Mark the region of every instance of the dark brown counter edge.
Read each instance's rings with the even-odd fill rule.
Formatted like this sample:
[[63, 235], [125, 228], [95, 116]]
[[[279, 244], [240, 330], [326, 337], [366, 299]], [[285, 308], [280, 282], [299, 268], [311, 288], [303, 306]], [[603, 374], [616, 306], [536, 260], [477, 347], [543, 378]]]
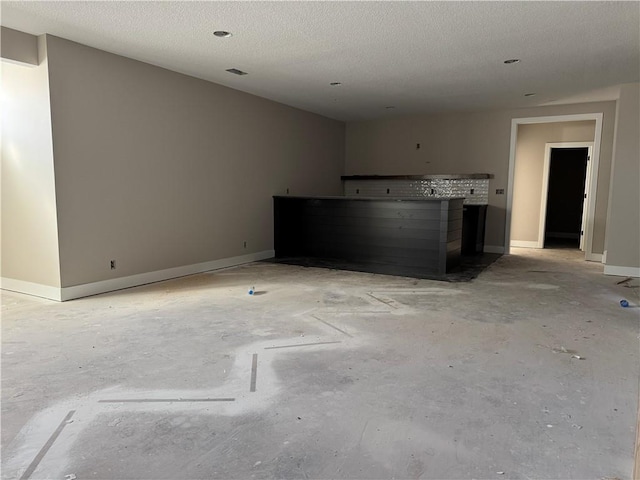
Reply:
[[371, 197], [367, 199], [341, 196], [274, 196], [274, 243], [275, 257], [279, 259], [302, 259], [303, 263], [309, 258], [338, 261], [359, 265], [358, 270], [371, 272], [422, 278], [429, 276], [443, 276], [460, 265], [463, 216], [463, 198], [405, 198]]
[[441, 180], [451, 180], [474, 179], [490, 179], [494, 178], [494, 174], [475, 173], [477, 174], [442, 174], [420, 175], [349, 175], [341, 176], [341, 180], [432, 180], [436, 179]]

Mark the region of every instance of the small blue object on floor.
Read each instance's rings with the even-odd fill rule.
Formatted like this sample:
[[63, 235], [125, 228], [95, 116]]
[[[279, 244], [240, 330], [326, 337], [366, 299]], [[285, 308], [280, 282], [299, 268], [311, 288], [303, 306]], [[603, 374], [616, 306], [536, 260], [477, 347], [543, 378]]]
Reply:
[[625, 299], [621, 299], [620, 302], [621, 307], [625, 308], [629, 307], [629, 304], [627, 300]]
[[249, 287], [248, 294], [250, 295], [254, 295], [255, 291], [255, 287], [251, 287], [250, 289]]

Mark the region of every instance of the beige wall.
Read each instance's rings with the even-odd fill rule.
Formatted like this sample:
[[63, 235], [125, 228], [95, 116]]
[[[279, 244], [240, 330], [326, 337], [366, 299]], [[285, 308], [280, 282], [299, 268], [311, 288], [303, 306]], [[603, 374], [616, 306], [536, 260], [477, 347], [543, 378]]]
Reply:
[[[607, 231], [607, 252], [605, 273], [613, 273], [621, 275], [640, 275], [640, 132], [640, 83], [622, 85], [618, 103], [616, 125], [616, 140], [610, 191], [609, 221]], [[612, 271], [610, 267], [622, 267], [635, 270], [619, 271]]]
[[[64, 287], [226, 258], [273, 249], [272, 194], [293, 194], [340, 194], [344, 156], [345, 124], [248, 94], [47, 35], [48, 47], [62, 282]], [[109, 259], [116, 259], [117, 270], [109, 270]]]
[[[503, 246], [506, 195], [495, 195], [495, 188], [507, 188], [509, 145], [512, 118], [603, 112], [603, 127], [596, 211], [594, 253], [601, 250], [609, 192], [612, 185], [607, 264], [638, 267], [639, 204], [638, 85], [625, 86], [619, 103], [615, 173], [610, 176], [616, 102], [605, 102], [513, 110], [421, 116], [347, 124], [338, 122], [231, 89], [47, 35], [48, 54], [35, 69], [2, 63], [2, 276], [57, 287], [64, 287], [237, 256], [273, 249], [272, 194], [283, 194], [289, 187], [291, 194], [340, 194], [340, 174], [492, 173], [486, 244]], [[117, 270], [109, 270], [110, 259], [117, 260]], [[547, 141], [568, 141], [564, 135]], [[42, 54], [46, 37], [41, 37]]]
[[38, 41], [36, 36], [5, 27], [0, 27], [0, 55], [3, 59], [28, 65], [38, 65], [40, 62], [38, 52]]
[[[577, 142], [593, 142], [595, 133], [595, 121], [582, 121], [578, 122], [568, 122], [520, 125], [518, 129], [516, 149], [511, 227], [511, 241], [517, 241], [538, 242], [541, 200], [542, 196], [544, 160], [546, 143]], [[593, 249], [594, 253], [602, 253], [604, 246], [605, 222], [596, 222], [598, 228], [594, 235]], [[608, 176], [598, 179], [598, 183], [603, 183], [608, 190]], [[604, 210], [606, 216], [606, 203], [603, 204]], [[600, 173], [604, 174], [604, 169], [600, 168]], [[605, 200], [607, 195], [601, 195]]]
[[1, 173], [2, 277], [54, 287], [60, 287], [60, 277], [54, 182], [54, 171], [46, 51], [43, 37], [41, 43], [41, 61], [38, 67], [29, 67], [6, 62], [1, 63], [1, 110], [2, 120]]
[[[496, 177], [490, 181], [490, 191], [485, 243], [492, 246], [503, 246], [504, 242], [511, 124], [512, 118], [519, 118], [587, 113], [603, 113], [603, 128], [600, 157], [600, 167], [606, 176], [611, 163], [615, 109], [615, 101], [546, 107], [467, 113], [414, 116], [372, 121], [354, 122], [347, 123], [346, 163], [345, 174], [426, 174], [449, 173], [490, 173]], [[605, 212], [607, 199], [607, 180], [598, 185], [604, 189], [604, 195], [598, 195], [598, 212]], [[494, 193], [500, 188], [505, 189], [504, 196]], [[421, 148], [416, 150], [416, 143], [421, 143]]]

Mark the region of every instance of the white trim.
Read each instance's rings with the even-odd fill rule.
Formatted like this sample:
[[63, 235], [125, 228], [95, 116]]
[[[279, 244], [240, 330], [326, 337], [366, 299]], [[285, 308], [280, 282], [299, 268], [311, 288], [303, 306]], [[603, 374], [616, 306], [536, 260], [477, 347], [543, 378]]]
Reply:
[[546, 223], [546, 216], [548, 193], [549, 182], [550, 164], [552, 145], [551, 143], [545, 143], [545, 150], [543, 168], [541, 201], [540, 208], [538, 235], [537, 248], [544, 248], [544, 244]]
[[605, 250], [602, 255], [602, 263], [605, 264], [606, 264], [607, 254], [607, 250]]
[[534, 248], [538, 249], [543, 247], [539, 246], [539, 241], [527, 241], [511, 240], [510, 247], [525, 248]]
[[[504, 253], [509, 254], [510, 245], [513, 196], [513, 189], [515, 173], [515, 160], [518, 126], [519, 124], [518, 119], [512, 119], [511, 126], [510, 147], [508, 173], [507, 200], [505, 216], [505, 232]], [[528, 119], [520, 119], [524, 121]]]
[[[580, 250], [586, 253], [586, 241], [585, 234], [588, 217], [587, 213], [589, 209], [589, 205], [590, 197], [597, 194], [597, 189], [592, 192], [591, 188], [592, 178], [592, 174], [591, 172], [593, 164], [591, 160], [593, 156], [593, 145], [588, 147], [587, 155], [587, 162], [585, 176], [584, 196], [582, 208], [582, 214], [580, 230]], [[597, 183], [597, 174], [595, 180]]]
[[590, 260], [594, 255], [592, 249], [598, 172], [599, 168], [600, 148], [602, 133], [603, 113], [589, 113], [585, 114], [578, 114], [551, 116], [519, 118], [513, 118], [511, 124], [510, 146], [508, 176], [507, 199], [505, 223], [505, 254], [509, 253], [510, 244], [514, 178], [515, 168], [515, 160], [518, 126], [525, 124], [552, 123], [559, 122], [582, 121], [595, 120], [595, 127], [592, 157], [590, 191], [588, 198], [588, 211], [587, 224], [585, 230], [586, 245], [585, 250], [585, 259]]
[[587, 261], [591, 261], [601, 263], [603, 263], [603, 254], [593, 253], [586, 258]]
[[32, 63], [13, 59], [4, 57], [0, 57], [0, 61], [19, 66], [23, 67], [34, 68], [39, 66], [38, 63]]
[[60, 287], [56, 287], [29, 282], [5, 277], [0, 278], [0, 289], [16, 292], [18, 293], [31, 295], [57, 301], [61, 301], [61, 291]]
[[613, 266], [609, 265], [605, 265], [604, 270], [605, 275], [619, 276], [630, 277], [640, 277], [640, 267]]
[[591, 153], [591, 158], [589, 186], [589, 191], [587, 200], [588, 214], [586, 218], [585, 233], [585, 256], [587, 259], [594, 254], [593, 249], [593, 243], [595, 216], [597, 189], [597, 184], [599, 169], [602, 129], [602, 123], [603, 115], [601, 113], [597, 115], [596, 121], [594, 141]]
[[58, 301], [64, 301], [157, 282], [194, 274], [236, 266], [273, 257], [275, 253], [274, 249], [250, 254], [207, 262], [129, 276], [62, 288], [50, 287], [17, 280], [3, 278], [1, 288], [18, 292], [42, 297]]
[[606, 264], [606, 254], [608, 247], [610, 228], [610, 224], [609, 219], [611, 219], [612, 209], [612, 201], [614, 189], [614, 177], [613, 173], [615, 168], [617, 138], [619, 123], [619, 117], [620, 101], [619, 98], [616, 102], [615, 119], [614, 123], [612, 155], [611, 168], [611, 173], [609, 177], [609, 187], [607, 203], [607, 210], [606, 217], [607, 221], [606, 225], [604, 243], [604, 249], [605, 257], [602, 262]]
[[275, 253], [274, 249], [265, 251], [234, 257], [158, 271], [139, 274], [131, 276], [112, 279], [86, 284], [62, 288], [61, 300], [64, 301], [132, 287], [180, 277], [239, 265], [273, 257]]
[[503, 246], [484, 245], [483, 252], [486, 253], [503, 254], [505, 250]]
[[[591, 159], [593, 150], [593, 142], [562, 142], [560, 143], [545, 143], [545, 150], [543, 172], [543, 182], [541, 196], [541, 202], [539, 223], [538, 242], [537, 248], [544, 248], [544, 244], [546, 223], [546, 216], [548, 192], [551, 155], [552, 149], [571, 148], [588, 148], [587, 154]], [[587, 190], [587, 197], [583, 201], [583, 218], [581, 228], [584, 230], [589, 198], [592, 194], [590, 190], [590, 180], [591, 160], [588, 160], [586, 172], [585, 185]], [[584, 235], [578, 237], [581, 243], [581, 250], [585, 250], [583, 243]], [[567, 238], [575, 238], [573, 237], [564, 237]]]
[[574, 114], [551, 116], [532, 117], [520, 118], [514, 118], [513, 121], [517, 121], [518, 124], [531, 124], [546, 123], [569, 122], [591, 120], [595, 120], [597, 116], [602, 117], [602, 113], [586, 113], [584, 114]]

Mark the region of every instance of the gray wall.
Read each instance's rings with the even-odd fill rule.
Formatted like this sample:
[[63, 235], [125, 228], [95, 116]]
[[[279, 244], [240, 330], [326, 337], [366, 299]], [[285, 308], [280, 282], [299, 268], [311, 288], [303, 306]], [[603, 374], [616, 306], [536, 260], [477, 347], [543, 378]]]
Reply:
[[[514, 175], [514, 183], [511, 228], [511, 241], [538, 242], [540, 216], [546, 213], [540, 211], [542, 194], [544, 161], [546, 143], [577, 142], [594, 142], [595, 121], [581, 121], [579, 122], [568, 122], [520, 125], [518, 129]], [[594, 253], [603, 253], [605, 232], [606, 202], [600, 201], [600, 210], [596, 210], [596, 218], [594, 236], [592, 247]], [[607, 200], [608, 192], [610, 170], [607, 165], [599, 167], [598, 190], [597, 198]]]
[[0, 39], [1, 55], [3, 59], [26, 65], [38, 65], [41, 63], [38, 51], [38, 40], [36, 36], [5, 27], [0, 27]]
[[[426, 174], [449, 173], [490, 173], [496, 176], [491, 180], [487, 220], [486, 245], [504, 246], [506, 206], [507, 195], [495, 195], [496, 188], [507, 189], [511, 123], [514, 118], [590, 113], [603, 113], [603, 128], [600, 157], [600, 167], [605, 175], [610, 167], [612, 155], [615, 111], [615, 101], [522, 109], [415, 116], [372, 121], [352, 122], [347, 124], [346, 164], [345, 170], [347, 175], [367, 174]], [[598, 212], [605, 212], [607, 208], [607, 179], [599, 184], [605, 191], [596, 199]], [[595, 229], [604, 231], [604, 225], [600, 224]], [[416, 143], [421, 143], [421, 148], [416, 151]]]
[[[71, 286], [273, 249], [272, 194], [284, 194], [289, 187], [291, 194], [340, 194], [344, 155], [345, 127], [343, 123], [194, 78], [47, 35], [54, 147], [62, 287]], [[109, 270], [109, 259], [116, 259], [117, 270]]]
[[[39, 66], [27, 66], [5, 62], [1, 63], [2, 114], [1, 183], [1, 238], [2, 278], [52, 287], [60, 287], [60, 276], [54, 180], [54, 166], [49, 97], [46, 51], [44, 37], [40, 37], [41, 56]], [[6, 37], [3, 28], [2, 47], [3, 57], [9, 45], [6, 41], [27, 41], [26, 51], [36, 41], [36, 37], [22, 35]], [[9, 51], [22, 51], [19, 45]]]
[[[607, 266], [640, 268], [640, 83], [622, 85], [618, 104], [616, 126], [616, 141], [610, 191], [609, 220], [607, 231]], [[617, 274], [640, 274], [637, 269], [635, 272], [617, 272]], [[609, 269], [604, 269], [607, 274]]]

